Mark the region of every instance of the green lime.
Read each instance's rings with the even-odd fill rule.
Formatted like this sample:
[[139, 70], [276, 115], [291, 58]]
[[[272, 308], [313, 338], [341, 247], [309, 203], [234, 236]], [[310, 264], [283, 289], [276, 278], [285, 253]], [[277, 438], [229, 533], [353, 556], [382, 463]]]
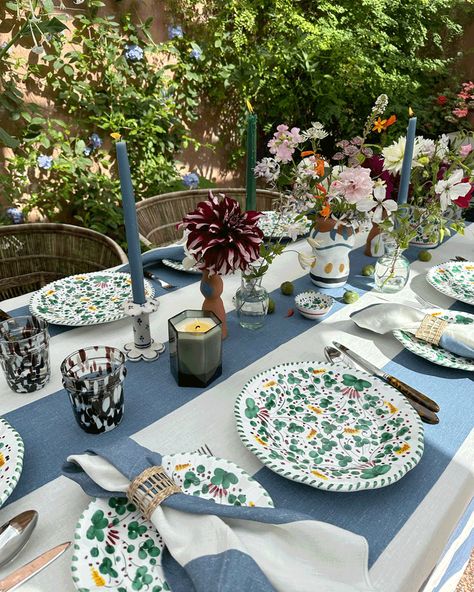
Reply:
[[373, 276], [375, 271], [375, 269], [374, 265], [370, 264], [365, 266], [364, 266], [362, 270], [362, 275], [365, 276]]
[[357, 292], [351, 291], [345, 291], [343, 298], [344, 303], [349, 304], [351, 304], [355, 302], [359, 299], [359, 295]]
[[281, 293], [288, 296], [293, 294], [294, 290], [294, 286], [292, 282], [287, 281], [282, 283], [280, 287]]
[[428, 262], [432, 259], [432, 255], [429, 251], [425, 250], [421, 250], [418, 255], [418, 259], [423, 262]]
[[275, 303], [273, 299], [271, 298], [269, 298], [268, 309], [268, 314], [270, 314], [274, 313], [275, 309]]

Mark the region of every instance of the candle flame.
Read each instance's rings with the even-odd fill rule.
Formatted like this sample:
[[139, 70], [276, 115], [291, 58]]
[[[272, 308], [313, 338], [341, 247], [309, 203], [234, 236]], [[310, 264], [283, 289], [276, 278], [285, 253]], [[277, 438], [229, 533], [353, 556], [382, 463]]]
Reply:
[[249, 100], [247, 98], [246, 100], [246, 104], [247, 108], [250, 113], [254, 113], [253, 107], [252, 106]]
[[413, 117], [414, 116], [414, 112], [412, 108], [411, 107], [410, 105], [408, 111], [409, 117]]
[[116, 132], [112, 133], [110, 135], [114, 140], [118, 140], [117, 141], [121, 139], [121, 134], [120, 134]]

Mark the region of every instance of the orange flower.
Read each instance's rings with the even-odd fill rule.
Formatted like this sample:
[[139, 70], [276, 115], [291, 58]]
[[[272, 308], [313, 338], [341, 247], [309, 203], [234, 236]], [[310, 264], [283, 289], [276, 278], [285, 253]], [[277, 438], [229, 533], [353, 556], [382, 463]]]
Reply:
[[318, 176], [319, 177], [325, 176], [324, 175], [324, 173], [325, 163], [323, 159], [316, 159], [315, 165], [314, 169]]
[[386, 119], [382, 120], [379, 116], [378, 119], [374, 122], [373, 131], [380, 133], [385, 129], [385, 125], [387, 122], [387, 120]]
[[302, 152], [301, 153], [301, 157], [303, 158], [307, 156], [313, 155], [314, 153], [315, 152], [311, 150], [307, 150]]
[[[326, 197], [327, 191], [323, 185], [321, 184], [317, 184], [316, 187], [321, 193], [324, 197], [325, 195]], [[320, 196], [316, 196], [314, 197], [318, 197]]]
[[392, 125], [397, 121], [397, 116], [394, 114], [387, 119], [385, 124], [384, 129], [386, 129]]
[[319, 214], [325, 218], [328, 218], [331, 212], [330, 206], [328, 202], [326, 201], [325, 201], [319, 213], [321, 213]]

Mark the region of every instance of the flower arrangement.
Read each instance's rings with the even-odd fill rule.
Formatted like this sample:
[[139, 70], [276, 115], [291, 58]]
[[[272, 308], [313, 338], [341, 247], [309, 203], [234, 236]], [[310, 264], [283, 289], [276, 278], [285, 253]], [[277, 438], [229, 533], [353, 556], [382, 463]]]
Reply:
[[199, 269], [208, 271], [209, 275], [225, 275], [239, 270], [245, 273], [253, 262], [259, 258], [263, 234], [256, 224], [261, 215], [259, 212], [243, 212], [237, 201], [224, 195], [215, 197], [210, 190], [208, 199], [198, 204], [196, 209], [184, 216], [181, 226], [187, 234], [186, 243], [186, 248], [189, 255], [188, 260]]

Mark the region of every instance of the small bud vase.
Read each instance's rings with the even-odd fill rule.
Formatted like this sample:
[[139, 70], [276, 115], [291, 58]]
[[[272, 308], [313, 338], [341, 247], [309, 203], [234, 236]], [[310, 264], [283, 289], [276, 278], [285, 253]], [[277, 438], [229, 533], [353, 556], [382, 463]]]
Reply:
[[209, 275], [208, 271], [204, 269], [202, 276], [200, 287], [201, 294], [204, 296], [204, 301], [201, 309], [213, 312], [222, 323], [222, 339], [227, 338], [227, 331], [226, 314], [221, 296], [223, 291], [223, 281], [221, 276], [217, 274]]
[[408, 281], [410, 272], [410, 263], [407, 258], [403, 255], [403, 251], [397, 244], [392, 241], [385, 241], [385, 254], [377, 260], [375, 267], [374, 279], [377, 290], [384, 293], [394, 293], [398, 292], [404, 288]]
[[252, 278], [243, 275], [240, 288], [236, 291], [235, 300], [236, 310], [240, 325], [245, 328], [255, 330], [263, 327], [268, 310], [269, 300], [269, 296], [267, 290], [261, 285], [262, 277]]

